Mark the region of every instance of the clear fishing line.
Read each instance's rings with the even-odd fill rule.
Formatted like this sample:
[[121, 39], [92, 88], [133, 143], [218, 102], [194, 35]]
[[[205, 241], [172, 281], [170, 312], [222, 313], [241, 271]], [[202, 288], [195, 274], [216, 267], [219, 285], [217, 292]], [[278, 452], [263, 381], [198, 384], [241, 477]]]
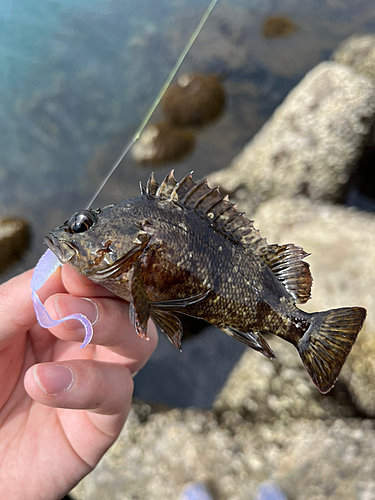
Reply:
[[[31, 283], [32, 299], [37, 319], [40, 325], [45, 328], [50, 328], [59, 324], [65, 321], [74, 319], [80, 321], [85, 330], [85, 337], [83, 342], [81, 348], [86, 346], [91, 341], [93, 334], [92, 324], [87, 317], [80, 313], [76, 313], [57, 320], [52, 320], [38, 296], [37, 291], [46, 281], [57, 268], [63, 266], [50, 249], [48, 249], [39, 260], [34, 271]], [[139, 138], [174, 77], [199, 34], [216, 4], [218, 0], [212, 0], [168, 76], [165, 82], [133, 137], [120, 156], [108, 173], [93, 197], [87, 207], [89, 209], [109, 179], [120, 164], [132, 146]]]
[[87, 204], [87, 209], [91, 208], [93, 203], [110, 178], [135, 142], [137, 141], [164, 95], [171, 82], [175, 76], [185, 58], [210, 15], [218, 0], [212, 0], [206, 10], [200, 21], [191, 36], [186, 45], [168, 76], [164, 84], [157, 95], [145, 117], [133, 137], [127, 145], [116, 162], [106, 176], [88, 205]]

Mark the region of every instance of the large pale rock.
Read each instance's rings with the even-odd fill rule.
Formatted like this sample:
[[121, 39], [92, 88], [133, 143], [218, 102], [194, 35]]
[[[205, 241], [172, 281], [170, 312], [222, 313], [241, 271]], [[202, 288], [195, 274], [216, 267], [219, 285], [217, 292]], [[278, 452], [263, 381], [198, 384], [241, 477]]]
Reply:
[[[318, 203], [301, 197], [294, 199], [275, 198], [261, 205], [255, 216], [256, 226], [269, 243], [294, 243], [301, 246], [312, 255], [306, 259], [310, 264], [313, 277], [312, 298], [303, 308], [309, 311], [316, 311], [347, 306], [364, 306], [368, 312], [367, 319], [354, 347], [345, 364], [341, 376], [347, 385], [357, 405], [368, 415], [375, 416], [375, 287], [375, 215], [340, 206]], [[244, 203], [241, 208], [247, 208]]]
[[271, 361], [258, 353], [250, 349], [246, 350], [228, 378], [224, 386], [214, 402], [213, 408], [219, 415], [228, 410], [236, 412], [251, 420], [261, 422], [272, 422], [279, 421], [288, 422], [292, 418], [303, 418], [320, 419], [347, 417], [352, 417], [356, 416], [356, 410], [348, 399], [343, 387], [339, 383], [330, 395], [322, 395], [311, 381], [303, 366], [295, 347], [274, 336], [268, 336], [267, 339], [276, 355], [276, 359]]
[[271, 424], [247, 422], [238, 415], [228, 412], [219, 421], [212, 413], [199, 410], [175, 410], [153, 413], [144, 405], [136, 404], [126, 427], [113, 447], [105, 456], [94, 471], [73, 490], [72, 497], [78, 500], [134, 500], [138, 499], [159, 500], [176, 500], [183, 485], [192, 480], [205, 482], [220, 500], [248, 500], [254, 497], [257, 486], [265, 479], [275, 480], [289, 498], [297, 498], [301, 500], [353, 500], [371, 498], [375, 490], [375, 434], [372, 421], [338, 420], [334, 423], [320, 420], [293, 420]]
[[356, 71], [374, 80], [375, 80], [375, 35], [354, 35], [341, 44], [334, 53], [333, 57], [336, 62], [351, 66]]
[[349, 67], [333, 62], [323, 62], [310, 71], [277, 109], [271, 118], [254, 138], [234, 160], [229, 168], [211, 175], [209, 179], [210, 185], [219, 185], [239, 199], [251, 197], [250, 212], [254, 210], [261, 202], [277, 195], [290, 196], [304, 194], [314, 199], [337, 200], [342, 197], [354, 167], [368, 138], [375, 115], [375, 85], [370, 79], [357, 73]]

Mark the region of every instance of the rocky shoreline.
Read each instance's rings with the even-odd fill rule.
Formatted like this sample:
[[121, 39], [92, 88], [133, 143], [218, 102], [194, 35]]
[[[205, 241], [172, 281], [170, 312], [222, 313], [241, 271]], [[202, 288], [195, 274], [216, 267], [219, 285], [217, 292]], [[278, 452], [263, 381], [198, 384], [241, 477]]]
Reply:
[[119, 439], [101, 461], [96, 469], [73, 490], [72, 497], [78, 500], [135, 499], [175, 500], [186, 482], [200, 480], [207, 484], [216, 500], [247, 500], [253, 497], [259, 483], [267, 479], [276, 481], [290, 500], [362, 500], [375, 498], [375, 339], [375, 215], [348, 207], [343, 203], [364, 149], [374, 143], [375, 103], [375, 36], [353, 37], [341, 45], [330, 62], [321, 63], [309, 73], [289, 95], [266, 124], [227, 169], [211, 175], [208, 184], [221, 186], [255, 223], [269, 243], [296, 243], [312, 254], [308, 259], [314, 280], [311, 299], [306, 306], [307, 311], [358, 305], [368, 308], [368, 317], [336, 386], [330, 395], [322, 396], [310, 382], [293, 347], [273, 337], [269, 340], [278, 357], [273, 363], [253, 351], [246, 350], [217, 397], [211, 410], [166, 408], [139, 401], [134, 402], [130, 417]]

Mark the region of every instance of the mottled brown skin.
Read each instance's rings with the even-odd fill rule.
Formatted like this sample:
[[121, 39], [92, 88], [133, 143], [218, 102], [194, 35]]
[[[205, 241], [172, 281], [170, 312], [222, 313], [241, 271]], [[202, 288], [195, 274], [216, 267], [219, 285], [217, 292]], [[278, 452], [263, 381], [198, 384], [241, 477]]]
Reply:
[[[289, 294], [264, 263], [248, 249], [211, 229], [207, 221], [202, 219], [193, 211], [183, 210], [174, 225], [166, 214], [173, 209], [167, 201], [164, 205], [152, 224], [155, 233], [142, 255], [144, 284], [147, 294], [152, 302], [193, 296], [203, 291], [211, 291], [206, 298], [179, 310], [186, 314], [204, 319], [220, 328], [232, 327], [244, 332], [255, 331], [273, 333], [291, 342], [299, 340], [309, 325], [309, 314], [299, 310], [293, 303]], [[162, 214], [168, 222], [163, 222]], [[301, 324], [300, 329], [295, 324]]]
[[[79, 259], [73, 258], [70, 262], [78, 271], [104, 286], [126, 300], [131, 301], [129, 280], [133, 262], [140, 258], [142, 263], [142, 272], [145, 290], [151, 302], [157, 302], [190, 297], [204, 291], [211, 291], [205, 299], [189, 306], [175, 309], [185, 314], [202, 318], [220, 328], [229, 326], [244, 332], [252, 331], [272, 333], [296, 344], [308, 327], [311, 315], [300, 310], [294, 304], [290, 295], [261, 259], [222, 233], [212, 229], [207, 221], [192, 210], [180, 207], [172, 202], [140, 196], [101, 210], [99, 227], [93, 228], [102, 234], [98, 241], [95, 234], [87, 232], [70, 236], [72, 241], [80, 248]], [[109, 240], [117, 259], [132, 247], [132, 242], [141, 230], [146, 232], [149, 238], [147, 243], [139, 246], [138, 252], [123, 265], [119, 274], [103, 281], [95, 275], [95, 270], [89, 257], [96, 247], [102, 249]]]
[[182, 325], [173, 313], [178, 312], [203, 319], [219, 327], [229, 335], [271, 358], [276, 357], [260, 333], [265, 332], [274, 334], [295, 345], [310, 376], [321, 392], [328, 392], [333, 385], [364, 321], [366, 312], [363, 308], [356, 307], [309, 313], [302, 311], [295, 305], [295, 301], [305, 302], [310, 297], [311, 277], [308, 265], [302, 261], [306, 255], [301, 248], [291, 245], [268, 245], [245, 217], [226, 199], [203, 183], [194, 184], [190, 174], [177, 184], [172, 171], [160, 186], [151, 177], [141, 196], [96, 210], [80, 212], [50, 233], [47, 243], [62, 263], [68, 262], [79, 272], [130, 302], [130, 318], [139, 335], [147, 336], [147, 321], [150, 315], [177, 348], [181, 347]]

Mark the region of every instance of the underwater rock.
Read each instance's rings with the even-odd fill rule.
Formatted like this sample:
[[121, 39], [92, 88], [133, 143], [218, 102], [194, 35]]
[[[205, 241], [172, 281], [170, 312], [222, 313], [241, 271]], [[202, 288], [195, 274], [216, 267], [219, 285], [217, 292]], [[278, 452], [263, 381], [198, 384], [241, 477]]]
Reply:
[[375, 470], [375, 434], [373, 422], [368, 420], [340, 419], [335, 422], [319, 420], [291, 419], [287, 422], [255, 423], [246, 420], [232, 412], [226, 412], [219, 421], [213, 412], [196, 409], [181, 410], [174, 409], [155, 412], [150, 405], [137, 402], [133, 405], [129, 419], [119, 438], [93, 471], [81, 481], [70, 495], [76, 500], [112, 500], [120, 495], [123, 500], [147, 499], [152, 500], [176, 500], [182, 487], [189, 481], [199, 481], [208, 485], [214, 497], [223, 500], [248, 500], [254, 497], [259, 485], [267, 479], [275, 481], [288, 499], [309, 500], [355, 500], [373, 497]]
[[167, 123], [161, 121], [161, 123], [150, 125], [144, 130], [139, 139], [133, 146], [131, 150], [134, 160], [141, 164], [146, 165], [159, 166], [171, 162], [176, 162], [181, 160], [193, 151], [195, 144], [195, 138], [193, 133], [188, 130], [183, 130], [173, 127]]
[[0, 273], [4, 272], [11, 266], [21, 258], [23, 254], [28, 248], [30, 240], [30, 228], [28, 222], [22, 219], [13, 217], [4, 217], [0, 219]]
[[190, 74], [184, 74], [177, 79], [177, 84], [169, 87], [162, 101], [162, 108], [168, 121], [173, 125], [177, 127], [200, 127], [218, 118], [221, 114], [223, 110], [226, 98], [224, 89], [218, 76], [214, 75]]
[[[375, 215], [346, 207], [319, 203], [301, 197], [294, 199], [276, 198], [262, 204], [256, 213], [256, 226], [271, 244], [276, 241], [283, 243], [293, 241], [312, 254], [306, 259], [310, 264], [314, 280], [312, 288], [312, 298], [305, 307], [309, 311], [359, 305], [367, 308], [368, 314], [363, 327], [341, 373], [339, 380], [344, 383], [359, 411], [363, 414], [375, 417], [375, 335], [375, 298], [374, 294], [375, 272]], [[240, 208], [246, 210], [246, 203], [241, 203]]]
[[337, 62], [350, 66], [356, 71], [374, 80], [375, 80], [375, 35], [355, 35], [342, 42], [342, 43], [333, 54], [333, 59]]
[[209, 185], [219, 185], [234, 198], [251, 198], [252, 202], [247, 213], [249, 217], [261, 202], [278, 195], [289, 196], [303, 194], [314, 199], [337, 201], [343, 198], [350, 178], [370, 133], [375, 117], [375, 84], [368, 78], [357, 73], [349, 67], [333, 62], [323, 62], [308, 73], [305, 77], [290, 93], [255, 137], [233, 161], [230, 167], [209, 176]]
[[265, 38], [279, 38], [291, 35], [297, 32], [298, 28], [296, 24], [287, 17], [282, 15], [277, 15], [275, 16], [270, 16], [264, 19], [262, 26], [262, 32]]

